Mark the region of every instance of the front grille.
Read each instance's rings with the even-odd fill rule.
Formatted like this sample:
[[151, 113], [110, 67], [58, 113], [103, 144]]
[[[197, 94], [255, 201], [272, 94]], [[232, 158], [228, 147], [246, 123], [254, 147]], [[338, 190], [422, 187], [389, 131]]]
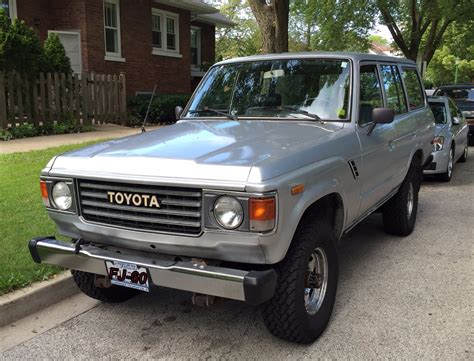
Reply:
[[[138, 184], [125, 184], [121, 183], [90, 180], [78, 180], [79, 196], [82, 217], [87, 221], [139, 230], [196, 235], [201, 232], [201, 203], [202, 193], [201, 189], [179, 187], [161, 186]], [[135, 206], [132, 201], [128, 206], [125, 201], [120, 204], [110, 202], [108, 192], [116, 192], [149, 196], [156, 196], [160, 207], [147, 207], [143, 205]]]

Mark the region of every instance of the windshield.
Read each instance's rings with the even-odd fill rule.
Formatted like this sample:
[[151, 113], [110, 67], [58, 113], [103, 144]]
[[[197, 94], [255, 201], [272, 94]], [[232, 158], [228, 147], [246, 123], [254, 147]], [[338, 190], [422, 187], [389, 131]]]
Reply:
[[330, 59], [293, 59], [289, 60], [279, 60], [247, 62], [216, 66], [210, 69], [209, 73], [196, 91], [195, 95], [185, 117], [223, 117], [215, 111], [218, 111], [242, 118], [310, 118], [335, 121], [347, 121], [349, 116], [350, 72], [350, 64], [348, 60]]
[[457, 101], [461, 100], [462, 101], [469, 101], [474, 102], [474, 88], [470, 89], [466, 88], [459, 88], [457, 89], [442, 89], [441, 92], [442, 95], [446, 95]]

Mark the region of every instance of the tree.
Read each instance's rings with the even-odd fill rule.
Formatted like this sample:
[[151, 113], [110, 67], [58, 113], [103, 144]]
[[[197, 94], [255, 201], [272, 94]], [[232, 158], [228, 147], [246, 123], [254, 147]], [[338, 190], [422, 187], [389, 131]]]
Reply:
[[429, 64], [436, 50], [441, 45], [444, 35], [450, 24], [456, 21], [460, 23], [469, 19], [474, 11], [474, 3], [470, 0], [377, 0], [376, 3], [380, 13], [382, 21], [388, 28], [396, 44], [407, 58], [418, 62], [418, 64], [424, 61]]
[[39, 61], [42, 55], [42, 50], [40, 41], [35, 31], [29, 27], [22, 21], [16, 19], [11, 22], [2, 9], [0, 11], [0, 70], [6, 73], [14, 71], [30, 74], [32, 75], [37, 73], [40, 66]]
[[70, 60], [67, 56], [64, 47], [61, 43], [58, 35], [52, 32], [48, 37], [44, 43], [43, 48], [43, 54], [42, 58], [41, 71], [45, 73], [50, 72], [71, 73], [72, 71], [71, 67]]
[[324, 50], [335, 51], [339, 50], [354, 51], [367, 51], [370, 45], [369, 38], [369, 31], [373, 28], [376, 9], [374, 5], [364, 0], [341, 0], [337, 1], [329, 0], [293, 0], [290, 5], [290, 48], [293, 50]]
[[262, 53], [271, 53], [288, 52], [288, 32], [289, 10], [289, 0], [248, 0], [250, 6], [260, 29], [262, 37]]
[[261, 52], [262, 46], [261, 34], [251, 10], [245, 0], [229, 0], [224, 3], [215, 1], [213, 5], [219, 6], [219, 11], [236, 24], [234, 27], [216, 28], [216, 60], [220, 60], [230, 58], [255, 54]]
[[447, 30], [441, 47], [437, 49], [427, 70], [426, 78], [436, 86], [455, 83], [456, 79], [458, 83], [474, 81], [474, 20], [461, 23], [452, 23]]

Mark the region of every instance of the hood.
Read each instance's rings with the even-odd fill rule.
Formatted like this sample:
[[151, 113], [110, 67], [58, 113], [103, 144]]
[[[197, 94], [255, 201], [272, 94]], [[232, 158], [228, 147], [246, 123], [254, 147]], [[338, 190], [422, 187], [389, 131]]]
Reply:
[[[170, 181], [187, 179], [199, 184], [215, 181], [238, 183], [246, 182], [253, 167], [258, 171], [260, 180], [264, 180], [306, 165], [311, 161], [307, 157], [298, 157], [299, 154], [331, 137], [342, 127], [340, 122], [323, 124], [295, 119], [290, 121], [182, 121], [176, 124], [148, 132], [106, 142], [63, 154], [57, 157], [49, 174], [60, 175], [122, 179], [157, 179]], [[283, 166], [275, 167], [275, 162]]]

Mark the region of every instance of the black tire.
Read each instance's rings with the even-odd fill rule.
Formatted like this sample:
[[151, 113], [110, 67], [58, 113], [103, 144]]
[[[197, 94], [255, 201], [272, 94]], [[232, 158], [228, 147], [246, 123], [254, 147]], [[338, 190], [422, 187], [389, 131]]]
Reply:
[[449, 182], [452, 178], [454, 162], [454, 149], [455, 148], [451, 147], [449, 155], [448, 163], [447, 167], [446, 172], [440, 174], [436, 177], [441, 181], [446, 182]]
[[123, 302], [137, 295], [140, 291], [128, 288], [117, 286], [112, 286], [108, 288], [103, 288], [95, 286], [95, 275], [91, 273], [83, 272], [84, 271], [71, 270], [72, 276], [74, 281], [81, 291], [85, 294], [90, 297], [104, 302], [111, 303], [118, 303]]
[[[275, 293], [272, 299], [262, 305], [262, 314], [267, 329], [275, 336], [290, 342], [306, 344], [312, 342], [318, 338], [326, 328], [331, 315], [335, 300], [338, 278], [338, 260], [335, 237], [327, 221], [310, 219], [314, 222], [304, 221], [299, 225], [285, 259], [278, 265], [277, 270], [279, 277]], [[311, 256], [316, 249], [324, 250], [326, 256], [327, 264], [327, 277], [326, 290], [321, 304], [314, 314], [307, 313], [305, 302], [305, 282], [308, 282], [308, 264]]]
[[469, 148], [467, 144], [466, 144], [463, 154], [459, 159], [458, 162], [461, 163], [465, 163], [467, 161], [468, 155], [468, 148]]
[[[382, 210], [384, 229], [386, 233], [399, 236], [407, 236], [413, 232], [416, 221], [418, 202], [418, 196], [420, 185], [420, 178], [418, 168], [412, 165], [398, 191], [389, 201], [383, 205]], [[412, 198], [412, 206], [410, 212], [409, 201]]]

